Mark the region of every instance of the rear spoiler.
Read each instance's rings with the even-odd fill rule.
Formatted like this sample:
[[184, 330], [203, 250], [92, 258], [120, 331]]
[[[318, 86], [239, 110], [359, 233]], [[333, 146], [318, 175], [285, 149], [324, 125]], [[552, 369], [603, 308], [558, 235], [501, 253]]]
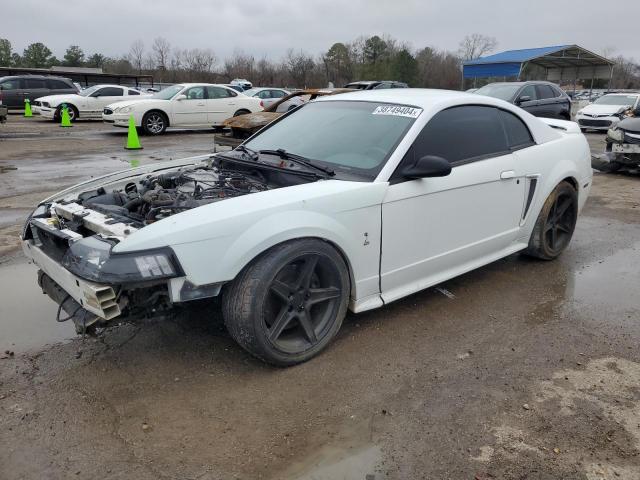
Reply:
[[576, 134], [581, 132], [579, 125], [575, 122], [563, 120], [548, 118], [540, 118], [541, 122], [542, 121], [551, 127], [564, 133], [571, 134]]

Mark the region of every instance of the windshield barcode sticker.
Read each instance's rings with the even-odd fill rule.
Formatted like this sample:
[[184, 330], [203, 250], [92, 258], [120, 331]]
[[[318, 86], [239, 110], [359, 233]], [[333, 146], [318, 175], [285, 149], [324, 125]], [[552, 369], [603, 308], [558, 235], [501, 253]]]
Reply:
[[406, 106], [394, 105], [382, 105], [377, 107], [372, 113], [374, 115], [385, 115], [400, 116], [412, 118], [417, 118], [422, 112], [422, 108], [415, 108]]

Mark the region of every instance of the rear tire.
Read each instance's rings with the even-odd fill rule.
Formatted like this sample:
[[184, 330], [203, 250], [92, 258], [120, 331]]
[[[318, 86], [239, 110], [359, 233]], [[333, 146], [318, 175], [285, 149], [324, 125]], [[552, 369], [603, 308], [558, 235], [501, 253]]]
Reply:
[[350, 281], [347, 267], [341, 255], [329, 243], [316, 239], [301, 239], [277, 245], [260, 256], [242, 271], [224, 290], [222, 302], [223, 315], [228, 331], [237, 343], [254, 356], [277, 366], [291, 366], [308, 360], [324, 349], [338, 332], [346, 313], [350, 290]]
[[234, 113], [233, 117], [237, 117], [243, 115], [251, 113], [249, 110], [244, 109], [240, 109]]
[[572, 237], [577, 219], [578, 211], [578, 196], [574, 187], [564, 180], [555, 188], [546, 200], [538, 216], [525, 253], [526, 255], [545, 260], [552, 260], [558, 257], [567, 247]]

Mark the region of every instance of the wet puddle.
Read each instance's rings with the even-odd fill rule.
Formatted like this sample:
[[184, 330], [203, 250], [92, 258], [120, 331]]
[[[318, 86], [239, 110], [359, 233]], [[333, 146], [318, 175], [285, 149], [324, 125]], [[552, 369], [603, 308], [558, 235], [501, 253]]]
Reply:
[[587, 265], [575, 272], [567, 284], [565, 295], [566, 299], [578, 304], [608, 310], [621, 312], [637, 312], [638, 304], [638, 296], [640, 281], [640, 271], [637, 267], [640, 263], [640, 242], [631, 247], [620, 250], [610, 256], [606, 257], [599, 261]]
[[360, 449], [348, 450], [333, 447], [323, 447], [306, 462], [294, 466], [288, 471], [287, 478], [298, 480], [349, 480], [353, 479], [364, 480], [373, 480], [381, 477], [375, 473], [382, 456], [380, 448], [375, 445]]
[[43, 294], [37, 283], [37, 268], [23, 260], [0, 265], [0, 287], [2, 302], [0, 302], [0, 353], [9, 350], [18, 353], [39, 349], [46, 345], [60, 342], [76, 336], [72, 322], [58, 323], [54, 320], [58, 307], [49, 297]]

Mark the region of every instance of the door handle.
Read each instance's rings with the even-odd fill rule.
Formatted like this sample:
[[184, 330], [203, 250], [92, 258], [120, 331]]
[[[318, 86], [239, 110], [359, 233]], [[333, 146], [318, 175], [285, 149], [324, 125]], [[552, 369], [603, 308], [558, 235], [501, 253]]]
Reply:
[[502, 171], [500, 175], [500, 179], [503, 180], [505, 180], [515, 178], [515, 172], [512, 170], [508, 170], [506, 171]]
[[197, 106], [205, 106], [205, 103], [198, 103]]

